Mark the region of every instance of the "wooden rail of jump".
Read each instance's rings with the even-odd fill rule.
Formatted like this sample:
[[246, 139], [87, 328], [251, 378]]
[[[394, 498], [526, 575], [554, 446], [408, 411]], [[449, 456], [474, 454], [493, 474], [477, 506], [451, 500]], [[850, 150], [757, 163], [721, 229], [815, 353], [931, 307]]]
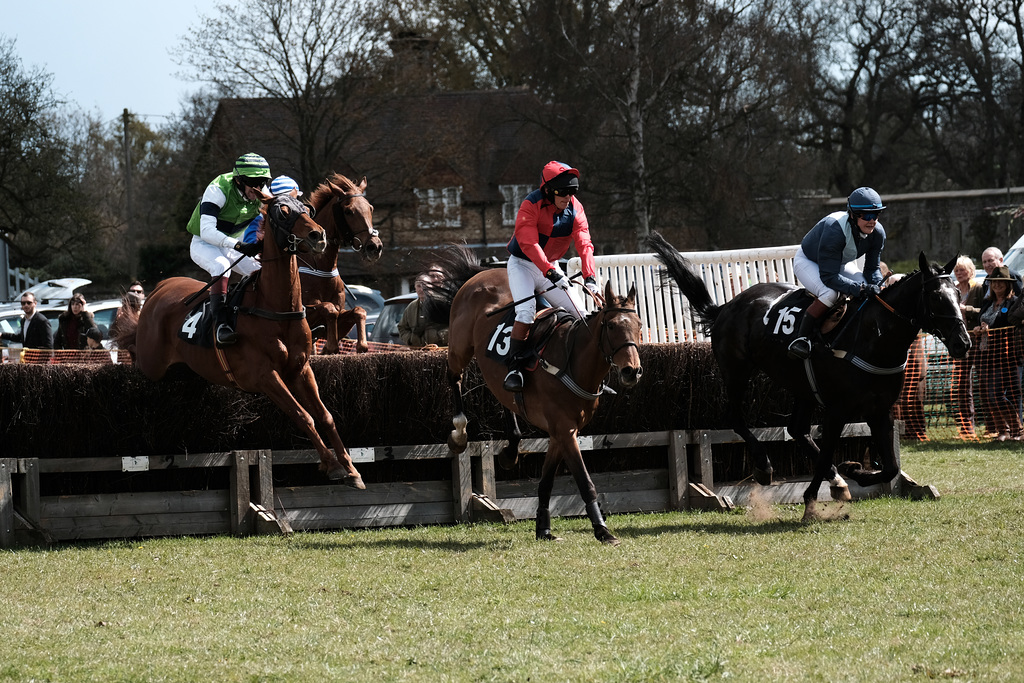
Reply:
[[[511, 521], [536, 516], [536, 480], [496, 481], [494, 474], [494, 458], [504, 441], [477, 441], [457, 457], [443, 444], [351, 448], [355, 463], [426, 459], [451, 459], [452, 480], [369, 483], [363, 492], [331, 484], [304, 486], [273, 486], [273, 467], [289, 465], [314, 465], [320, 461], [314, 450], [254, 450], [141, 458], [0, 458], [0, 548], [23, 543], [177, 535], [289, 533], [293, 530], [310, 530], [456, 523], [485, 520]], [[712, 447], [717, 444], [742, 442], [732, 430], [678, 430], [657, 432], [584, 436], [579, 439], [584, 452], [661, 446], [667, 450], [666, 468], [592, 474], [605, 514], [695, 509], [726, 510], [745, 504], [756, 485], [749, 481], [715, 484], [712, 468]], [[59, 473], [167, 471], [175, 468], [228, 468], [229, 489], [40, 496], [40, 476]], [[937, 497], [934, 488], [920, 486], [902, 473], [890, 483], [863, 489], [850, 482], [853, 498], [889, 495]], [[550, 508], [555, 516], [581, 516], [586, 514], [571, 476], [557, 477]], [[760, 498], [775, 503], [801, 502], [807, 476], [760, 489]], [[783, 427], [753, 430], [761, 441], [789, 441]], [[544, 453], [548, 439], [535, 438], [522, 441], [520, 453]], [[869, 436], [865, 423], [848, 425], [843, 438]], [[829, 488], [824, 483], [818, 500], [828, 500]], [[689, 463], [692, 456], [695, 475], [691, 480]]]

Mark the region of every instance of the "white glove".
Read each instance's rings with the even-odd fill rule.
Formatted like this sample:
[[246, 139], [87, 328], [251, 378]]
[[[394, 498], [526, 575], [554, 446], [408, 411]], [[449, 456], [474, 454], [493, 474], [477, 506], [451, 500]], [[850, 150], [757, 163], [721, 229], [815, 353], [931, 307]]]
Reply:
[[557, 287], [563, 290], [568, 291], [571, 285], [570, 281], [559, 269], [551, 268], [545, 273], [545, 277]]
[[584, 283], [587, 290], [589, 290], [592, 294], [596, 295], [600, 294], [600, 289], [594, 276], [586, 277]]

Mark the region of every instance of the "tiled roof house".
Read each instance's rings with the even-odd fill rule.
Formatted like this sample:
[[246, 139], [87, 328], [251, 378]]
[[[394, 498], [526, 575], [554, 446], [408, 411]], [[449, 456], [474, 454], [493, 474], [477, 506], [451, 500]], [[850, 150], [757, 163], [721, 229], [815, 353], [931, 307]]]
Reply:
[[[327, 170], [341, 173], [355, 180], [367, 176], [367, 197], [374, 206], [374, 219], [385, 245], [385, 254], [377, 264], [368, 264], [348, 250], [339, 256], [339, 269], [347, 282], [367, 284], [380, 289], [387, 296], [407, 291], [410, 279], [421, 269], [431, 250], [451, 242], [471, 244], [482, 258], [491, 255], [504, 259], [518, 205], [529, 191], [537, 187], [541, 166], [551, 159], [574, 160], [568, 148], [536, 121], [541, 107], [537, 97], [524, 89], [462, 92], [423, 91], [410, 94], [381, 94], [358, 114], [340, 118], [341, 124], [349, 126], [342, 152]], [[242, 153], [253, 151], [267, 157], [274, 175], [285, 173], [299, 177], [296, 153], [289, 143], [291, 115], [281, 101], [270, 99], [225, 99], [219, 104], [207, 137], [206, 152], [196, 171], [212, 178]]]

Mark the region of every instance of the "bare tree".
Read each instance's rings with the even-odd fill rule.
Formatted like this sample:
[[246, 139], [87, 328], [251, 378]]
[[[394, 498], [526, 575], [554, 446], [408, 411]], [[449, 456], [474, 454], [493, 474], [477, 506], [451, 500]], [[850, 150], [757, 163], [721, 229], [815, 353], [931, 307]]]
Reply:
[[262, 121], [292, 148], [300, 165], [299, 182], [307, 186], [319, 181], [342, 154], [347, 134], [358, 124], [359, 108], [366, 101], [358, 96], [364, 91], [376, 53], [384, 49], [380, 25], [372, 22], [371, 10], [377, 6], [368, 0], [242, 0], [220, 4], [186, 37], [176, 53], [180, 61], [193, 67], [195, 78], [211, 85], [225, 97], [270, 97], [280, 102], [292, 119]]

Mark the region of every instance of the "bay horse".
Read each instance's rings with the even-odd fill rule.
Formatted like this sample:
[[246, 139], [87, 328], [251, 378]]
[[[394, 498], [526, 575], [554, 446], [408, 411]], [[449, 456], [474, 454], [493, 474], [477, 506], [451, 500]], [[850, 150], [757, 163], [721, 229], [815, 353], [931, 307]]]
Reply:
[[[499, 455], [499, 462], [508, 469], [516, 463], [521, 439], [516, 414], [550, 435], [539, 484], [535, 537], [540, 540], [562, 540], [551, 533], [549, 503], [558, 464], [564, 462], [575, 480], [598, 541], [616, 546], [620, 541], [608, 530], [598, 505], [597, 492], [586, 467], [576, 437], [596, 411], [603, 380], [614, 365], [621, 385], [628, 388], [635, 385], [643, 373], [637, 344], [641, 341], [641, 323], [635, 308], [635, 286], [625, 298], [615, 295], [607, 283], [604, 306], [584, 319], [557, 325], [547, 342], [540, 362], [548, 372], [527, 372], [522, 393], [518, 396], [502, 388], [507, 369], [503, 361], [491, 358], [487, 350], [508, 351], [511, 326], [502, 316], [490, 315], [511, 308], [512, 300], [505, 268], [485, 268], [466, 247], [453, 246], [440, 250], [430, 265], [436, 279], [427, 288], [427, 314], [430, 319], [449, 324], [448, 368], [447, 375], [455, 400], [454, 428], [447, 440], [452, 453], [462, 453], [468, 445], [467, 424], [462, 391], [463, 373], [475, 357], [488, 388], [504, 407], [509, 442]], [[569, 382], [556, 378], [557, 365], [566, 368]]]
[[298, 256], [301, 263], [299, 272], [302, 289], [302, 300], [306, 307], [308, 324], [313, 329], [324, 325], [326, 340], [322, 354], [335, 354], [339, 352], [341, 342], [355, 325], [357, 332], [356, 352], [361, 354], [368, 351], [366, 328], [366, 311], [358, 306], [345, 310], [346, 295], [344, 283], [338, 271], [338, 254], [342, 245], [349, 246], [370, 262], [378, 261], [383, 251], [383, 244], [372, 222], [373, 207], [366, 197], [366, 176], [357, 184], [340, 174], [332, 174], [310, 194], [310, 203], [315, 212], [315, 220], [325, 231], [328, 246], [323, 253], [306, 253]]
[[[159, 282], [143, 306], [136, 325], [119, 334], [118, 345], [131, 351], [134, 363], [149, 380], [161, 380], [172, 365], [183, 363], [211, 383], [234, 386], [246, 392], [263, 393], [307, 435], [320, 457], [320, 468], [329, 478], [361, 490], [366, 487], [338, 433], [332, 415], [323, 404], [309, 360], [312, 353], [312, 336], [305, 318], [295, 253], [323, 251], [326, 247], [324, 232], [310, 217], [304, 204], [289, 195], [266, 196], [269, 228], [263, 242], [260, 271], [246, 284], [236, 325], [239, 340], [233, 345], [221, 348], [194, 344], [183, 339], [179, 333], [195, 331], [199, 316], [184, 302], [205, 287], [203, 282], [178, 276]], [[318, 433], [325, 433], [334, 450], [333, 454]]]
[[[844, 474], [863, 486], [892, 481], [899, 473], [893, 442], [892, 407], [900, 397], [909, 350], [923, 328], [943, 341], [953, 358], [963, 358], [972, 345], [959, 309], [959, 294], [948, 276], [956, 262], [955, 258], [943, 267], [929, 263], [922, 252], [919, 257], [919, 269], [876, 295], [850, 302], [858, 305], [826, 337], [832, 349], [816, 351], [807, 361], [788, 358], [789, 337], [777, 332], [777, 328], [791, 334], [797, 326], [793, 309], [782, 300], [799, 287], [786, 283], [757, 283], [722, 305], [715, 305], [702, 279], [693, 272], [691, 264], [657, 232], [650, 233], [648, 244], [688, 302], [699, 325], [711, 335], [711, 345], [727, 392], [727, 415], [733, 430], [746, 441], [752, 457], [755, 481], [763, 485], [771, 484], [773, 469], [764, 447], [748, 429], [743, 416], [743, 399], [751, 377], [759, 370], [792, 394], [794, 403], [787, 430], [800, 449], [815, 463], [812, 479], [804, 494], [805, 520], [821, 518], [815, 502], [823, 480], [831, 481], [833, 499], [850, 500], [848, 487], [832, 462], [844, 425], [861, 417], [869, 426], [882, 470], [870, 470], [859, 464], [844, 465]], [[820, 447], [809, 434], [814, 404], [822, 406], [824, 414]]]

